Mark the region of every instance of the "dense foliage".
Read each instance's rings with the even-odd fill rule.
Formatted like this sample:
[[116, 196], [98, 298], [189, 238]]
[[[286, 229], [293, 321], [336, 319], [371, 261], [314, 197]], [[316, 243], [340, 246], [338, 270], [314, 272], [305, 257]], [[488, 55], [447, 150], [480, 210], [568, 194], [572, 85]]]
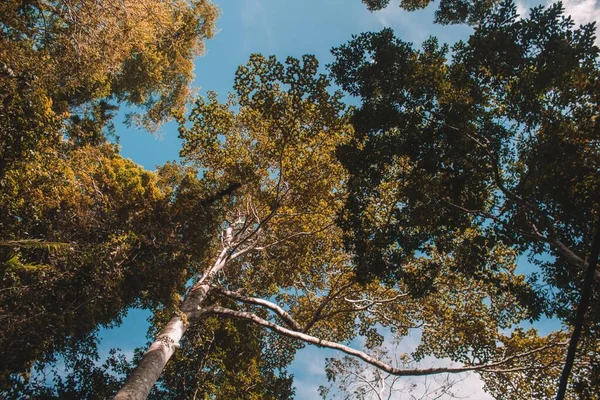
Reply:
[[[475, 25], [485, 19], [490, 9], [500, 2], [499, 0], [440, 0], [437, 10], [435, 12], [435, 22], [442, 24], [451, 24], [466, 23]], [[434, 3], [434, 0], [400, 0], [399, 4], [400, 8], [409, 11], [413, 11], [423, 9]], [[391, 0], [362, 0], [370, 11], [376, 11], [384, 9], [390, 5]]]
[[[173, 304], [193, 269], [191, 260], [200, 257], [207, 242], [215, 210], [200, 201], [211, 194], [199, 186], [193, 171], [182, 170], [173, 165], [164, 166], [156, 175], [117, 155], [113, 144], [96, 147], [82, 147], [64, 151], [50, 150], [37, 161], [31, 161], [9, 171], [3, 180], [2, 203], [2, 218], [5, 238], [0, 247], [3, 289], [0, 293], [0, 307], [3, 317], [0, 345], [4, 359], [2, 373], [25, 371], [32, 361], [51, 354], [66, 345], [71, 338], [83, 337], [99, 324], [107, 325], [117, 321], [127, 308], [135, 305], [153, 308], [165, 304]], [[179, 235], [186, 235], [187, 245], [180, 239]]]
[[[515, 5], [507, 1], [441, 1], [435, 18], [441, 23], [466, 22], [477, 26], [468, 40], [447, 46], [430, 37], [419, 49], [395, 37], [391, 29], [358, 35], [334, 50], [328, 78], [313, 55], [281, 60], [256, 54], [235, 73], [234, 92], [222, 101], [215, 92], [197, 99], [189, 116], [185, 114], [194, 57], [202, 52], [203, 41], [212, 36], [217, 10], [209, 1], [7, 0], [0, 5], [0, 350], [0, 394], [7, 398], [142, 398], [289, 399], [294, 397], [293, 378], [285, 371], [299, 349], [308, 344], [335, 349], [347, 357], [327, 359], [326, 371], [333, 387], [321, 387], [322, 397], [370, 398], [396, 393], [403, 378], [418, 376], [443, 376], [445, 380], [431, 395], [450, 393], [454, 376], [466, 372], [479, 374], [490, 394], [503, 399], [554, 397], [570, 334], [565, 330], [543, 336], [521, 325], [544, 316], [560, 318], [566, 328], [573, 323], [600, 218], [600, 128], [599, 53], [592, 24], [576, 28], [560, 4], [535, 8], [526, 20], [518, 18]], [[167, 163], [152, 172], [120, 156], [112, 120], [120, 103], [141, 111], [128, 119], [151, 130], [172, 117], [178, 120], [183, 164]], [[598, 293], [595, 289], [585, 321], [567, 396], [596, 400], [600, 377]], [[149, 350], [139, 349], [130, 363], [114, 350], [102, 365], [97, 350], [98, 328], [116, 326], [133, 306], [152, 311]], [[361, 102], [350, 108], [332, 83]], [[530, 277], [518, 273], [517, 260], [529, 259]], [[430, 1], [402, 1], [407, 11], [425, 7]], [[371, 10], [382, 9], [390, 2], [364, 0]], [[400, 351], [392, 346], [409, 341], [416, 345]], [[596, 271], [591, 285], [597, 289], [600, 273]], [[44, 375], [54, 368], [52, 382]]]
[[[395, 38], [390, 30], [362, 35], [333, 51], [338, 60], [330, 67], [338, 83], [352, 94], [363, 98], [363, 103], [353, 116], [356, 133], [353, 145], [340, 147], [339, 155], [351, 174], [349, 197], [344, 225], [353, 234], [348, 237], [359, 258], [357, 267], [364, 273], [387, 277], [402, 272], [394, 266], [401, 264], [403, 257], [423, 250], [427, 242], [443, 248], [445, 235], [485, 221], [486, 234], [473, 243], [480, 248], [493, 246], [501, 240], [520, 250], [540, 254], [550, 251], [557, 260], [546, 270], [548, 279], [560, 286], [569, 286], [582, 272], [555, 243], [560, 242], [577, 254], [588, 254], [598, 207], [598, 155], [594, 145], [598, 132], [596, 117], [598, 70], [598, 49], [593, 43], [593, 25], [572, 31], [572, 20], [562, 17], [560, 5], [534, 9], [529, 19], [517, 20], [514, 6], [505, 4], [492, 14], [467, 42], [454, 45], [452, 63], [446, 63], [448, 48], [431, 39], [419, 51]], [[475, 269], [481, 260], [474, 252], [468, 266]], [[377, 209], [369, 211], [377, 199]]]
[[[287, 355], [304, 342], [340, 350], [382, 370], [387, 376], [407, 376], [476, 371], [484, 378], [491, 393], [515, 399], [523, 393], [553, 393], [552, 384], [560, 373], [566, 337], [564, 331], [541, 338], [535, 330], [514, 329], [518, 324], [539, 314], [539, 299], [523, 275], [515, 273], [517, 249], [501, 241], [488, 246], [473, 247], [491, 230], [466, 217], [462, 229], [445, 229], [442, 246], [428, 240], [383, 270], [370, 270], [361, 264], [360, 251], [348, 252], [353, 230], [340, 230], [333, 222], [349, 213], [342, 207], [361, 197], [348, 195], [349, 178], [336, 156], [342, 149], [351, 150], [359, 134], [349, 124], [340, 93], [329, 94], [327, 77], [317, 73], [319, 67], [314, 57], [289, 58], [282, 64], [273, 57], [252, 56], [248, 64], [237, 69], [236, 93], [222, 103], [214, 93], [198, 100], [190, 118], [192, 122], [180, 128], [184, 157], [206, 170], [206, 179], [216, 182], [241, 182], [222, 223], [220, 242], [213, 242], [214, 263], [206, 265], [183, 301], [180, 314], [174, 315], [160, 332], [118, 396], [126, 397], [149, 390], [144, 383], [155, 378], [154, 364], [168, 365], [169, 357], [178, 355], [171, 344], [210, 315], [249, 321], [287, 337]], [[395, 357], [385, 357], [387, 341], [398, 343], [418, 331], [420, 338], [414, 351]], [[396, 204], [389, 192], [382, 192], [377, 204], [355, 216], [375, 216], [375, 221], [394, 222], [376, 213], [388, 214], [386, 199]], [[419, 363], [427, 358], [450, 359], [463, 367], [425, 368]], [[589, 381], [594, 360], [581, 359], [576, 366], [577, 376]], [[372, 234], [369, 246], [387, 254], [403, 250], [399, 245], [377, 248], [382, 242]], [[353, 363], [341, 365], [332, 376], [353, 373]], [[365, 352], [354, 350], [345, 344], [362, 338]], [[506, 391], [506, 381], [522, 383], [518, 391]], [[399, 184], [390, 180], [383, 187], [393, 191]], [[263, 348], [273, 350], [274, 335]], [[403, 171], [395, 165], [390, 171]], [[398, 147], [387, 146], [389, 152]]]
[[[395, 37], [390, 30], [363, 34], [333, 51], [336, 61], [330, 66], [337, 83], [363, 102], [353, 115], [356, 132], [352, 145], [340, 147], [339, 155], [350, 174], [348, 200], [340, 221], [347, 233], [346, 243], [354, 253], [358, 273], [366, 280], [374, 276], [392, 281], [412, 278], [403, 266], [407, 259], [435, 248], [447, 249], [449, 236], [477, 227], [481, 230], [459, 253], [474, 279], [490, 279], [486, 253], [499, 245], [509, 246], [530, 259], [551, 290], [546, 289], [545, 302], [525, 292], [521, 304], [530, 304], [533, 318], [541, 311], [558, 315], [570, 324], [573, 320], [594, 235], [598, 227], [600, 182], [598, 172], [600, 165], [598, 107], [599, 64], [593, 24], [574, 29], [572, 20], [564, 16], [561, 3], [533, 9], [527, 20], [518, 18], [514, 4], [505, 2], [493, 8], [468, 40], [453, 45], [451, 61], [447, 62], [449, 48], [430, 38], [419, 51]], [[591, 358], [597, 358], [598, 307], [591, 307], [587, 316], [586, 328]], [[430, 269], [416, 274], [422, 280], [437, 271]], [[597, 290], [592, 304], [598, 303]]]
[[33, 152], [43, 152], [46, 146], [56, 146], [66, 131], [74, 140], [93, 144], [102, 141], [101, 129], [106, 121], [106, 114], [112, 107], [106, 101], [139, 106], [144, 112], [135, 118], [147, 127], [153, 127], [172, 117], [182, 115], [190, 93], [194, 57], [202, 53], [204, 40], [212, 36], [218, 10], [207, 0], [189, 1], [182, 0], [163, 2], [153, 0], [117, 1], [82, 0], [32, 1], [11, 0], [0, 3], [0, 141], [0, 177], [13, 163], [29, 160]]
[[[33, 361], [51, 359], [53, 352], [88, 336], [99, 324], [108, 325], [118, 322], [128, 306], [172, 305], [192, 270], [189, 259], [201, 256], [211, 225], [212, 205], [204, 201], [222, 189], [198, 184], [194, 171], [167, 165], [156, 175], [119, 156], [117, 147], [107, 141], [114, 139], [113, 117], [119, 102], [140, 107], [139, 121], [149, 128], [182, 114], [189, 95], [194, 57], [202, 52], [204, 40], [212, 36], [217, 10], [209, 1], [188, 2], [126, 1], [64, 1], [3, 1], [0, 8], [0, 277], [3, 286], [0, 292], [0, 348], [4, 359], [0, 373], [3, 389], [10, 373], [25, 373]], [[178, 238], [185, 233], [189, 249]], [[185, 211], [185, 218], [173, 210]]]

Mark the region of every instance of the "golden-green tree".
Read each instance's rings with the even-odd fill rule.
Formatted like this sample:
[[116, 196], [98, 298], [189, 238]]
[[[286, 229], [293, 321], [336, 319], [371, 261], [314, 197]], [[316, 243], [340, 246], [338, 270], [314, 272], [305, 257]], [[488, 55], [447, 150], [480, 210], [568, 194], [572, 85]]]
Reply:
[[[471, 230], [449, 237], [446, 249], [431, 246], [427, 255], [416, 254], [404, 261], [403, 267], [414, 279], [400, 279], [388, 285], [377, 279], [360, 282], [345, 246], [343, 232], [335, 223], [347, 197], [347, 173], [336, 157], [336, 148], [352, 139], [353, 132], [339, 93], [330, 94], [328, 78], [317, 73], [319, 64], [311, 56], [279, 62], [273, 57], [253, 55], [247, 65], [239, 68], [236, 77], [236, 93], [222, 104], [214, 93], [198, 100], [187, 125], [181, 127], [184, 158], [204, 169], [205, 180], [216, 182], [239, 182], [219, 231], [212, 242], [210, 262], [202, 266], [192, 285], [182, 296], [180, 308], [164, 325], [117, 395], [117, 399], [145, 399], [172, 356], [188, 349], [178, 350], [185, 335], [209, 317], [238, 319], [273, 332], [263, 351], [286, 349], [280, 357], [292, 356], [298, 347], [309, 344], [338, 350], [388, 374], [401, 377], [446, 374], [475, 371], [481, 374], [509, 374], [514, 371], [535, 371], [541, 358], [545, 363], [544, 373], [554, 373], [553, 367], [560, 364], [565, 338], [561, 334], [540, 338], [535, 332], [510, 329], [528, 316], [526, 307], [515, 297], [518, 287], [526, 291], [527, 285], [523, 276], [515, 274], [515, 252], [508, 247], [499, 246], [484, 253], [490, 280], [476, 280], [465, 270], [460, 252], [479, 231]], [[400, 340], [416, 330], [422, 331], [421, 342], [415, 351], [393, 360], [378, 356], [386, 333]], [[427, 356], [452, 359], [454, 366], [423, 367], [417, 362]], [[348, 343], [360, 337], [364, 339], [364, 349], [353, 348]], [[425, 278], [428, 285], [421, 284], [418, 271], [436, 271]], [[530, 340], [519, 340], [520, 335], [526, 335]]]
[[[0, 243], [0, 307], [3, 323], [0, 332], [0, 347], [4, 360], [1, 371], [3, 381], [12, 373], [26, 373], [32, 362], [52, 358], [53, 353], [64, 348], [67, 344], [92, 332], [100, 325], [108, 326], [118, 320], [129, 307], [138, 306], [154, 309], [172, 303], [174, 294], [181, 290], [191, 272], [190, 260], [201, 256], [215, 211], [208, 203], [202, 203], [213, 193], [198, 184], [194, 172], [167, 165], [157, 174], [145, 170], [134, 163], [119, 156], [113, 144], [97, 147], [85, 146], [63, 151], [49, 149], [41, 156], [7, 172], [0, 198], [2, 203], [3, 239]], [[189, 240], [190, 248], [186, 249], [182, 236]], [[182, 220], [176, 209], [185, 212], [186, 218]], [[189, 238], [186, 229], [193, 230]]]
[[[173, 211], [175, 193], [182, 194], [177, 207], [211, 227], [207, 198], [217, 193], [195, 182], [195, 172], [166, 165], [158, 176], [119, 156], [117, 147], [106, 142], [113, 131], [111, 122], [118, 104], [134, 106], [141, 112], [133, 119], [152, 129], [172, 117], [182, 116], [189, 97], [194, 58], [203, 52], [204, 41], [212, 36], [218, 11], [210, 1], [38, 1], [3, 1], [0, 5], [0, 274], [2, 280], [0, 346], [4, 358], [1, 373], [3, 389], [10, 374], [24, 374], [34, 361], [48, 359], [55, 351], [103, 326], [118, 320], [128, 306], [140, 305], [152, 307], [169, 303], [173, 288], [186, 282], [185, 269], [173, 267], [202, 252], [202, 229], [194, 229], [195, 250], [182, 251], [182, 224]], [[156, 281], [142, 283], [150, 270]]]
[[[189, 1], [181, 0], [164, 2], [155, 0], [127, 1], [68, 0], [52, 1], [28, 1], [13, 0], [0, 3], [0, 178], [8, 167], [16, 162], [27, 160], [31, 154], [58, 143], [68, 127], [87, 121], [90, 110], [107, 109], [106, 100], [140, 107], [143, 112], [135, 118], [146, 127], [153, 127], [174, 116], [181, 116], [190, 93], [194, 57], [202, 53], [205, 39], [212, 37], [218, 10], [207, 0]], [[70, 129], [70, 133], [87, 142], [99, 139], [85, 129]]]

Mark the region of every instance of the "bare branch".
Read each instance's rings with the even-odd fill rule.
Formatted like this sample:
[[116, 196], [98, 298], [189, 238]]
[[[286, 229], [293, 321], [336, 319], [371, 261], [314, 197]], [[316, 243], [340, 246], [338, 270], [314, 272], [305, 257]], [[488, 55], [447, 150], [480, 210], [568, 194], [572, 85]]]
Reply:
[[492, 369], [496, 372], [502, 372], [501, 366], [513, 361], [536, 354], [553, 347], [566, 345], [568, 343], [554, 343], [525, 352], [508, 357], [496, 362], [476, 365], [469, 365], [457, 367], [421, 368], [407, 369], [397, 368], [383, 362], [364, 352], [339, 343], [317, 338], [305, 333], [291, 330], [259, 317], [252, 313], [234, 310], [229, 309], [217, 306], [213, 306], [199, 311], [202, 314], [214, 314], [243, 319], [264, 327], [285, 336], [319, 346], [334, 349], [358, 358], [367, 363], [392, 375], [399, 376], [421, 376], [445, 373], [459, 373], [471, 371], [478, 371], [485, 372]]
[[315, 323], [322, 319], [321, 314], [324, 308], [335, 298], [342, 292], [356, 283], [352, 281], [341, 286], [338, 290], [328, 293], [316, 310], [313, 315], [312, 319], [307, 323], [302, 332], [307, 332]]
[[289, 326], [293, 329], [297, 331], [302, 331], [302, 326], [295, 321], [285, 310], [276, 304], [269, 301], [263, 299], [245, 296], [235, 292], [224, 289], [215, 285], [211, 285], [211, 288], [216, 292], [228, 297], [235, 299], [248, 304], [252, 304], [262, 306], [267, 308], [275, 313]]
[[[424, 119], [442, 124], [459, 133], [463, 133], [472, 140], [487, 153], [492, 163], [492, 170], [494, 182], [503, 194], [518, 204], [518, 206], [530, 211], [538, 215], [543, 219], [547, 221], [547, 227], [550, 231], [551, 238], [541, 235], [538, 229], [528, 219], [527, 221], [534, 231], [534, 233], [528, 233], [510, 225], [500, 220], [494, 215], [482, 211], [468, 210], [456, 205], [449, 203], [451, 205], [465, 212], [472, 213], [476, 213], [499, 222], [509, 229], [524, 236], [549, 243], [559, 253], [567, 259], [569, 263], [577, 267], [584, 272], [587, 268], [588, 263], [576, 254], [559, 240], [554, 225], [556, 219], [543, 210], [512, 191], [506, 187], [500, 174], [500, 169], [498, 157], [489, 147], [490, 143], [488, 139], [476, 133], [474, 134], [470, 133], [465, 129], [461, 129], [451, 125], [442, 120], [440, 115], [434, 114], [437, 120], [433, 120], [422, 113]], [[595, 282], [600, 282], [600, 271], [596, 271], [594, 275]]]
[[[443, 200], [447, 204], [465, 213], [474, 214], [490, 219], [503, 225], [508, 229], [514, 232], [529, 238], [547, 243], [552, 246], [555, 250], [568, 260], [569, 263], [584, 271], [587, 269], [588, 263], [576, 254], [554, 235], [550, 238], [543, 236], [531, 221], [527, 221], [534, 231], [535, 232], [527, 232], [512, 225], [502, 220], [495, 215], [485, 211], [468, 209], [459, 205]], [[597, 282], [600, 282], [600, 271], [595, 271], [594, 278]]]
[[504, 221], [497, 216], [491, 213], [485, 211], [479, 210], [468, 209], [466, 208], [446, 200], [441, 200], [450, 206], [459, 210], [465, 213], [477, 215], [490, 219], [503, 225], [508, 229], [519, 234], [530, 238], [535, 240], [542, 241], [547, 243], [551, 243], [551, 240], [542, 235], [537, 232], [527, 232], [508, 223]]
[[[322, 320], [327, 319], [336, 315], [344, 313], [355, 313], [363, 311], [369, 311], [369, 309], [377, 305], [385, 304], [407, 296], [407, 294], [401, 294], [388, 299], [376, 300], [363, 299], [359, 300], [352, 300], [344, 298], [344, 300], [353, 303], [353, 307], [334, 310], [328, 313], [322, 314], [321, 315], [315, 314], [315, 316], [311, 322], [313, 324], [318, 321]], [[389, 318], [381, 313], [374, 313], [396, 326], [398, 325]], [[368, 304], [361, 306], [356, 306], [355, 304], [360, 302], [365, 302]], [[305, 328], [305, 332], [308, 330]]]
[[352, 299], [344, 298], [345, 301], [353, 304], [360, 303], [367, 303], [367, 308], [374, 305], [390, 303], [400, 298], [403, 298], [408, 296], [408, 294], [399, 294], [395, 296], [390, 298], [384, 299], [374, 299], [376, 300], [368, 299]]

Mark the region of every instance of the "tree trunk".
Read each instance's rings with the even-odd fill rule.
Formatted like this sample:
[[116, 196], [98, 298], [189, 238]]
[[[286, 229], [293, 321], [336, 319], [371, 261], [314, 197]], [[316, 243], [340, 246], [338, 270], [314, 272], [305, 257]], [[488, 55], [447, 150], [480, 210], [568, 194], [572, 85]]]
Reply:
[[124, 385], [114, 398], [116, 400], [141, 400], [146, 399], [162, 372], [167, 362], [179, 345], [179, 342], [186, 330], [189, 324], [184, 323], [180, 316], [174, 316], [161, 332], [145, 354]]
[[187, 319], [187, 323], [179, 316], [174, 316], [162, 330], [143, 357], [141, 361], [134, 369], [124, 385], [115, 396], [113, 400], [143, 400], [147, 398], [152, 388], [160, 376], [166, 364], [174, 352], [180, 345], [180, 341], [189, 325], [195, 318], [196, 313], [205, 299], [209, 291], [209, 286], [206, 284], [200, 284], [205, 281], [203, 280], [194, 286], [182, 304], [181, 309]]
[[147, 398], [152, 388], [160, 376], [166, 364], [175, 351], [180, 345], [180, 341], [189, 326], [198, 315], [197, 311], [205, 299], [209, 291], [209, 286], [206, 284], [200, 284], [205, 281], [203, 280], [194, 286], [182, 304], [181, 309], [187, 319], [187, 323], [179, 316], [174, 316], [162, 330], [131, 374], [124, 385], [115, 396], [113, 400], [142, 400]]
[[140, 362], [134, 369], [122, 388], [118, 391], [113, 400], [143, 400], [147, 398], [152, 388], [160, 376], [167, 362], [174, 352], [180, 346], [179, 342], [191, 322], [198, 317], [200, 309], [210, 290], [209, 284], [215, 274], [223, 268], [228, 260], [229, 248], [225, 248], [221, 252], [214, 264], [209, 268], [204, 276], [193, 286], [180, 306], [180, 310], [185, 316], [186, 322], [178, 315], [173, 317], [160, 333], [145, 354]]

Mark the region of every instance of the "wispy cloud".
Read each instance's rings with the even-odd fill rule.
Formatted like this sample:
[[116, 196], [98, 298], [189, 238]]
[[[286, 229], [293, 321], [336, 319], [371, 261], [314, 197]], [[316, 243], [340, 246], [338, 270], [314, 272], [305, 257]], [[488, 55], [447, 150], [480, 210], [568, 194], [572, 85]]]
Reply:
[[423, 11], [419, 11], [407, 12], [399, 7], [399, 1], [392, 1], [387, 7], [382, 10], [374, 12], [373, 15], [381, 27], [392, 27], [406, 40], [419, 43], [428, 37], [429, 33], [427, 28], [430, 23], [427, 17], [423, 18]]
[[294, 374], [294, 386], [296, 390], [295, 398], [301, 400], [316, 399], [320, 398], [318, 394], [318, 389], [320, 385], [326, 385], [327, 381], [324, 368], [325, 362], [325, 358], [334, 356], [339, 354], [335, 351], [320, 349], [310, 346], [298, 351], [289, 371]]
[[396, 23], [400, 19], [404, 16], [402, 11], [396, 2], [390, 2], [392, 3], [382, 10], [377, 11], [373, 13], [376, 17], [379, 24], [385, 27], [389, 27]]
[[565, 13], [571, 16], [577, 24], [586, 24], [600, 20], [600, 3], [596, 0], [563, 0], [563, 4], [565, 8]]
[[516, 2], [517, 10], [518, 15], [519, 13], [520, 18], [524, 18], [528, 16], [530, 7], [525, 2], [521, 0], [517, 0]]
[[[399, 379], [394, 386], [394, 393], [390, 395], [390, 400], [403, 400], [410, 394], [416, 398], [437, 398], [441, 400], [447, 400], [458, 397], [464, 399], [489, 400], [494, 399], [483, 390], [484, 383], [476, 373], [465, 373], [461, 374], [443, 374], [434, 376], [416, 377], [407, 377]], [[318, 399], [318, 389], [320, 385], [328, 386], [324, 368], [326, 357], [344, 357], [343, 353], [327, 349], [320, 349], [310, 346], [298, 352], [289, 370], [295, 375], [294, 384], [296, 391], [296, 398], [300, 400], [309, 400]], [[412, 353], [420, 343], [421, 333], [419, 329], [414, 330], [395, 347], [394, 344], [393, 335], [384, 329], [382, 332], [385, 338], [385, 342], [390, 345], [391, 354]], [[439, 367], [446, 366], [456, 366], [460, 365], [447, 359], [437, 359], [433, 357], [427, 357], [418, 363], [418, 367], [427, 368], [435, 366]], [[358, 338], [352, 341], [351, 346], [355, 348], [363, 348], [364, 338]], [[450, 391], [444, 394], [444, 388]]]
[[433, 2], [424, 9], [413, 11], [409, 11], [403, 10], [400, 6], [400, 0], [392, 0], [385, 9], [371, 13], [366, 19], [372, 21], [370, 29], [380, 29], [384, 27], [389, 27], [394, 29], [396, 36], [402, 40], [414, 43], [417, 47], [425, 40], [431, 36], [436, 36], [443, 43], [453, 43], [460, 39], [465, 39], [472, 31], [472, 27], [463, 24], [451, 25], [434, 24], [435, 12], [438, 6], [438, 2]]
[[[600, 1], [596, 0], [561, 0], [565, 9], [565, 15], [570, 15], [577, 25], [584, 25], [593, 22], [600, 21]], [[542, 5], [548, 6], [555, 3], [557, 0], [531, 1], [533, 0], [516, 0], [517, 11], [522, 19], [529, 15], [529, 11], [531, 7]], [[596, 27], [596, 44], [600, 45], [600, 41], [598, 37], [598, 24]]]
[[257, 33], [264, 35], [267, 42], [271, 48], [273, 45], [273, 28], [269, 18], [269, 14], [262, 0], [241, 0], [240, 12], [241, 12], [242, 27], [245, 32], [244, 35], [244, 47], [246, 48], [252, 45], [247, 38], [251, 37], [256, 38]]

